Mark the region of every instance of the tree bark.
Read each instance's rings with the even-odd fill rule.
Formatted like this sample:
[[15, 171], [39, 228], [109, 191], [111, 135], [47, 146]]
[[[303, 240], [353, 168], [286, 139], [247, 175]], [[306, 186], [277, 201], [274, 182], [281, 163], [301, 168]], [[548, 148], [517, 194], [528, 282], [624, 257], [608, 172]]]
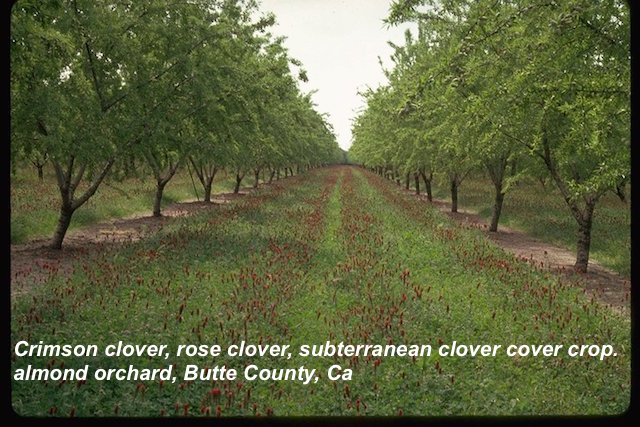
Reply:
[[36, 167], [39, 181], [43, 181], [43, 169], [48, 159], [48, 155], [45, 154], [41, 159], [38, 155], [35, 159], [31, 159], [31, 163]]
[[270, 173], [269, 180], [269, 184], [271, 184], [275, 175], [276, 171], [274, 170], [273, 169]]
[[458, 209], [458, 182], [455, 178], [451, 180], [451, 212], [457, 213]]
[[627, 203], [625, 191], [626, 183], [626, 179], [615, 185], [615, 193], [618, 197], [623, 203]]
[[[504, 186], [504, 179], [508, 164], [509, 152], [503, 154], [500, 158], [491, 160], [485, 160], [485, 167], [487, 170], [495, 189], [494, 205], [493, 208], [492, 217], [489, 229], [490, 232], [497, 232], [502, 208], [505, 195]], [[515, 162], [512, 160], [511, 167], [513, 172]]]
[[53, 249], [61, 249], [63, 241], [69, 226], [73, 213], [91, 197], [93, 196], [111, 168], [114, 164], [115, 158], [109, 159], [95, 179], [94, 178], [86, 191], [79, 197], [75, 198], [74, 193], [83, 177], [87, 164], [83, 162], [78, 169], [74, 178], [75, 157], [71, 156], [68, 164], [65, 170], [61, 164], [54, 161], [53, 165], [61, 198], [60, 211], [57, 226], [49, 246]]
[[156, 182], [156, 189], [153, 206], [153, 217], [161, 217], [161, 205], [164, 189], [167, 184], [174, 176], [181, 161], [174, 162], [168, 160], [168, 165], [166, 170], [158, 160], [153, 153], [146, 153], [147, 159], [152, 168]]
[[502, 190], [501, 186], [496, 186], [496, 190], [493, 209], [492, 217], [490, 226], [489, 231], [492, 232], [497, 232], [499, 220], [501, 213], [503, 203], [505, 194]]
[[257, 188], [259, 184], [259, 177], [260, 169], [255, 169], [254, 172], [254, 181], [253, 188]]
[[593, 212], [595, 207], [595, 201], [589, 201], [586, 205], [581, 220], [578, 221], [578, 230], [577, 253], [575, 268], [577, 272], [587, 272], [590, 251], [591, 233], [593, 216]]
[[213, 179], [211, 179], [211, 180], [205, 183], [203, 187], [204, 187], [204, 202], [211, 202], [211, 198], [212, 182]]
[[50, 247], [54, 249], [61, 249], [64, 238], [69, 227], [74, 210], [71, 207], [62, 205], [61, 207], [59, 216], [56, 228], [51, 242]]
[[424, 170], [421, 170], [420, 173], [422, 177], [425, 184], [425, 190], [427, 194], [427, 198], [429, 202], [433, 202], [432, 193], [432, 188], [431, 184], [433, 176], [433, 172], [430, 172], [428, 179], [427, 176]]
[[163, 194], [164, 189], [168, 181], [161, 180], [157, 180], [156, 189], [153, 206], [153, 217], [161, 217], [161, 205]]
[[408, 190], [409, 190], [410, 186], [410, 173], [408, 172], [407, 171], [406, 176], [405, 189]]
[[189, 159], [193, 167], [196, 174], [204, 189], [204, 202], [211, 202], [211, 195], [212, 185], [214, 178], [217, 173], [218, 169], [215, 165], [211, 165], [207, 166], [202, 163], [198, 164], [191, 156]]
[[414, 174], [415, 187], [415, 191], [416, 195], [420, 195], [420, 188], [419, 175], [416, 171]]
[[244, 174], [240, 175], [238, 172], [236, 175], [236, 183], [234, 189], [234, 194], [238, 194], [240, 189], [240, 185], [242, 180], [244, 176]]
[[577, 257], [574, 267], [577, 272], [586, 272], [588, 267], [589, 254], [590, 250], [591, 232], [593, 213], [598, 199], [602, 196], [603, 192], [589, 194], [582, 196], [586, 206], [582, 210], [577, 201], [572, 197], [570, 192], [557, 169], [551, 154], [551, 149], [546, 135], [543, 139], [543, 149], [542, 153], [538, 153], [546, 165], [551, 177], [560, 191], [572, 214], [578, 225]]

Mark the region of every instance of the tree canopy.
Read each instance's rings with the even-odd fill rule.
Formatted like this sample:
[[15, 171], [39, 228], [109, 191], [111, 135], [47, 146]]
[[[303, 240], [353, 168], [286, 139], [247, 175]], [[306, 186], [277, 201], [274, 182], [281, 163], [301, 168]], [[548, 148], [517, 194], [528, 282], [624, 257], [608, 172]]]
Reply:
[[30, 159], [37, 166], [48, 160], [54, 168], [61, 197], [59, 224], [52, 241], [52, 247], [60, 248], [73, 213], [91, 197], [114, 167], [128, 171], [132, 169], [147, 171], [158, 182], [153, 214], [159, 215], [163, 189], [181, 165], [193, 166], [205, 190], [205, 199], [210, 200], [211, 183], [217, 170], [224, 168], [242, 178], [247, 171], [279, 168], [302, 169], [342, 160], [342, 155], [330, 126], [297, 84], [307, 77], [300, 62], [289, 56], [282, 39], [274, 37], [269, 30], [276, 20], [272, 14], [262, 14], [254, 0], [200, 0], [177, 2], [163, 0], [121, 1], [52, 0], [44, 2], [24, 0], [13, 6], [11, 18], [11, 158], [14, 163]]
[[596, 203], [608, 190], [623, 188], [630, 175], [630, 27], [628, 6], [621, 1], [463, 0], [397, 0], [392, 3], [387, 21], [390, 25], [411, 21], [418, 24], [418, 35], [407, 34], [404, 46], [395, 46], [394, 65], [387, 73], [389, 83], [364, 94], [368, 107], [354, 120], [351, 156], [353, 160], [382, 172], [396, 169], [416, 173], [427, 170], [444, 174], [451, 184], [452, 210], [457, 208], [457, 188], [470, 171], [483, 168], [495, 186], [496, 194], [491, 230], [496, 232], [503, 198], [520, 175], [546, 173], [557, 187], [579, 227], [576, 268], [584, 272], [588, 265], [591, 224]]

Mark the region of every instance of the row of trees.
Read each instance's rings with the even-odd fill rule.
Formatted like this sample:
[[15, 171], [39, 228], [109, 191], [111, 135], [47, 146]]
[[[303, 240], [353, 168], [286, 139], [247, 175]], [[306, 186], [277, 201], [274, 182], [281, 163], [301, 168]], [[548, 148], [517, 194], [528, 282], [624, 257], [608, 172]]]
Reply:
[[393, 69], [386, 71], [388, 84], [363, 94], [368, 105], [353, 123], [353, 144], [349, 154], [351, 159], [393, 179], [414, 177], [417, 191], [422, 177], [431, 201], [431, 180], [437, 171], [450, 182], [452, 210], [457, 211], [457, 189], [472, 171], [483, 168], [496, 188], [491, 230], [496, 232], [505, 195], [519, 178], [525, 175], [552, 180], [578, 224], [576, 270], [587, 271], [593, 215], [597, 203], [607, 191], [614, 190], [622, 197], [630, 175], [630, 31], [628, 7], [620, 1], [565, 0], [396, 0], [392, 5], [388, 19], [390, 24], [412, 21], [418, 24], [417, 36], [407, 32], [404, 46], [394, 46]]
[[194, 170], [204, 190], [205, 200], [210, 201], [212, 181], [217, 172], [223, 169], [236, 176], [236, 193], [244, 176], [252, 173], [257, 181], [260, 172], [269, 171], [270, 180], [283, 169], [291, 173], [326, 163], [340, 161], [342, 155], [330, 125], [315, 110], [309, 94], [301, 94], [298, 81], [306, 81], [306, 73], [298, 61], [288, 56], [282, 38], [274, 38], [268, 30], [276, 21], [272, 14], [261, 14], [254, 0], [135, 0], [90, 1], [86, 0], [21, 0], [11, 10], [11, 163], [32, 162], [42, 174], [42, 166], [48, 162], [53, 167], [60, 196], [60, 216], [51, 247], [60, 248], [74, 212], [91, 198], [108, 174], [122, 177], [148, 170], [157, 184], [153, 215], [159, 215], [163, 191], [180, 166], [186, 165]]

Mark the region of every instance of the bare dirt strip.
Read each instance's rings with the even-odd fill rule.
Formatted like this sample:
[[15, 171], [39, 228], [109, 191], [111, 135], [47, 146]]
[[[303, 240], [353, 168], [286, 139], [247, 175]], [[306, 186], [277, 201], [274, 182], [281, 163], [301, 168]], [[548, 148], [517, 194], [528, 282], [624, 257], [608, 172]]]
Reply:
[[124, 218], [108, 220], [75, 230], [69, 231], [65, 239], [62, 250], [53, 250], [48, 247], [49, 238], [35, 239], [22, 244], [11, 245], [11, 296], [25, 292], [33, 286], [46, 281], [51, 271], [56, 270], [67, 273], [71, 271], [74, 262], [80, 258], [94, 252], [109, 250], [115, 246], [137, 241], [160, 231], [171, 221], [175, 218], [188, 216], [206, 209], [213, 209], [234, 199], [248, 194], [252, 189], [244, 188], [238, 194], [230, 193], [212, 194], [211, 203], [200, 201], [190, 201], [175, 203], [164, 208], [161, 217], [153, 217], [150, 212], [134, 214]]
[[[500, 225], [497, 232], [488, 232], [489, 223], [475, 212], [466, 211], [459, 208], [457, 213], [451, 212], [451, 203], [444, 200], [434, 199], [432, 205], [439, 210], [458, 222], [462, 227], [479, 229], [489, 239], [504, 250], [529, 263], [534, 267], [569, 276], [588, 292], [610, 306], [621, 309], [628, 310], [630, 305], [631, 282], [629, 278], [604, 267], [594, 260], [590, 260], [587, 273], [578, 273], [574, 271], [575, 254], [567, 249], [544, 242], [518, 230]], [[419, 198], [429, 204], [425, 195], [420, 194]], [[407, 190], [402, 187], [405, 192], [415, 195], [415, 191]]]

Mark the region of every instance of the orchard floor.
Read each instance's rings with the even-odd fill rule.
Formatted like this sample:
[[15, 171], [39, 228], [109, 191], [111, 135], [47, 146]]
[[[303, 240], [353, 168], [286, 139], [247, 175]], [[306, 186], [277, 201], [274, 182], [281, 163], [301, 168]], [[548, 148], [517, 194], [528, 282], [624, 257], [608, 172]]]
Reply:
[[[153, 217], [150, 212], [142, 213], [119, 219], [107, 221], [69, 232], [65, 240], [63, 251], [47, 249], [48, 239], [37, 239], [26, 243], [11, 245], [11, 296], [21, 294], [31, 287], [47, 279], [51, 265], [64, 271], [69, 271], [73, 262], [90, 251], [100, 251], [110, 246], [137, 241], [160, 231], [172, 218], [188, 216], [205, 209], [214, 209], [219, 205], [247, 194], [254, 189], [245, 186], [239, 194], [227, 193], [213, 194], [211, 203], [192, 201], [174, 203], [163, 209], [163, 217]], [[630, 296], [631, 286], [629, 278], [623, 276], [602, 266], [592, 259], [587, 274], [576, 274], [573, 269], [575, 254], [561, 247], [537, 239], [515, 229], [499, 225], [499, 232], [493, 233], [488, 231], [488, 223], [479, 214], [459, 208], [457, 213], [452, 213], [450, 209], [451, 205], [446, 200], [434, 199], [432, 204], [442, 212], [458, 222], [463, 228], [475, 228], [483, 231], [486, 237], [503, 249], [528, 262], [536, 268], [547, 269], [555, 274], [568, 276], [604, 303], [628, 312], [630, 305]], [[419, 198], [427, 202], [426, 195], [420, 194]], [[408, 194], [416, 194], [409, 190], [403, 190]], [[260, 184], [261, 187], [269, 184]]]
[[[209, 208], [175, 206], [175, 216], [138, 240], [113, 242], [115, 236], [83, 240], [85, 253], [64, 252], [72, 261], [69, 272], [51, 264], [41, 265], [42, 283], [13, 296], [11, 303], [11, 371], [35, 369], [120, 369], [130, 365], [138, 369], [169, 369], [169, 378], [134, 378], [121, 381], [48, 379], [25, 380], [12, 376], [12, 405], [17, 414], [35, 416], [237, 416], [430, 415], [576, 415], [619, 414], [627, 410], [630, 399], [630, 317], [591, 296], [569, 276], [559, 276], [501, 250], [476, 229], [466, 228], [369, 171], [353, 167], [329, 167], [298, 175]], [[460, 345], [557, 345], [568, 349], [570, 345], [609, 346], [611, 357], [577, 357], [565, 351], [557, 357], [508, 356], [504, 351], [492, 357], [450, 357], [437, 350], [456, 341]], [[18, 354], [17, 342], [96, 346], [102, 350], [116, 343], [168, 345], [165, 357], [143, 354], [115, 357], [102, 351], [87, 355]], [[302, 345], [321, 345], [327, 343], [430, 346], [434, 352], [426, 355], [330, 355], [313, 358], [298, 351]], [[228, 353], [187, 355], [178, 350], [184, 344], [227, 347], [241, 343], [290, 346], [291, 353], [268, 357], [237, 356]], [[291, 368], [312, 370], [307, 384], [299, 380], [254, 379], [242, 374], [255, 365], [273, 372]], [[238, 379], [210, 378], [209, 373], [222, 365], [238, 370]], [[353, 373], [351, 378], [329, 376], [335, 366]], [[186, 377], [187, 365], [196, 365], [201, 377]]]
[[[477, 213], [458, 208], [458, 212], [451, 212], [451, 203], [445, 200], [433, 199], [432, 204], [442, 212], [458, 222], [462, 227], [480, 229], [487, 238], [503, 249], [539, 268], [547, 269], [557, 274], [569, 276], [588, 291], [605, 303], [617, 308], [628, 311], [630, 307], [630, 298], [631, 286], [630, 279], [601, 265], [594, 259], [590, 260], [587, 274], [577, 274], [573, 268], [575, 261], [575, 253], [533, 237], [517, 229], [499, 225], [498, 232], [488, 232], [489, 223]], [[428, 203], [426, 195], [422, 194], [417, 197]], [[404, 190], [408, 193], [415, 195], [411, 190]]]
[[53, 250], [48, 247], [49, 239], [34, 239], [25, 243], [11, 245], [11, 297], [24, 293], [34, 286], [46, 281], [52, 268], [65, 272], [71, 271], [72, 265], [80, 258], [92, 253], [103, 251], [123, 244], [135, 242], [148, 237], [159, 232], [175, 218], [185, 217], [207, 209], [216, 209], [219, 205], [227, 203], [250, 192], [253, 187], [243, 187], [238, 194], [230, 193], [224, 193], [212, 194], [211, 203], [192, 200], [170, 204], [162, 210], [162, 216], [156, 217], [152, 216], [150, 211], [131, 215], [124, 218], [105, 221], [77, 229], [68, 232], [63, 244], [63, 250]]

